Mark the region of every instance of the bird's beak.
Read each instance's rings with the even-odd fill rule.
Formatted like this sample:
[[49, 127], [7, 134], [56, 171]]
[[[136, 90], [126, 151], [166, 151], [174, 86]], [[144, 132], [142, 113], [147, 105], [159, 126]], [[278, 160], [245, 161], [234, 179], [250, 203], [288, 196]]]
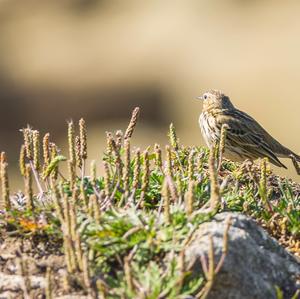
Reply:
[[203, 97], [201, 96], [197, 96], [196, 99], [199, 100], [203, 100]]

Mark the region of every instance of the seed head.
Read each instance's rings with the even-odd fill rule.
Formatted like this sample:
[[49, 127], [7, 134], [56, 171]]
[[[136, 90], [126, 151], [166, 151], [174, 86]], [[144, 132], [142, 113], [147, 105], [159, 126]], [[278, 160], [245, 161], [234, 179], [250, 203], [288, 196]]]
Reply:
[[79, 121], [79, 127], [80, 145], [80, 154], [82, 159], [85, 160], [87, 159], [87, 133], [85, 121], [82, 117]]
[[136, 190], [138, 187], [139, 183], [140, 171], [141, 167], [140, 158], [141, 157], [140, 152], [140, 150], [139, 147], [136, 151], [134, 161], [134, 170], [133, 179], [132, 188]]
[[32, 130], [33, 142], [33, 166], [36, 171], [38, 171], [40, 167], [40, 135], [39, 131], [35, 130], [33, 132]]
[[75, 138], [75, 148], [76, 146], [75, 150], [76, 162], [78, 168], [81, 168], [82, 167], [81, 150], [80, 138], [81, 137], [77, 136]]
[[46, 133], [43, 138], [43, 154], [44, 164], [44, 168], [48, 166], [50, 162], [50, 157], [49, 144], [50, 134], [48, 133]]
[[24, 178], [25, 175], [25, 155], [26, 155], [25, 151], [25, 147], [26, 146], [22, 145], [20, 151], [19, 162], [19, 166], [21, 174]]
[[128, 126], [124, 136], [124, 139], [129, 139], [131, 138], [135, 127], [137, 123], [139, 114], [140, 113], [140, 109], [141, 108], [137, 107], [133, 110], [132, 114], [131, 119]]
[[69, 159], [71, 163], [75, 164], [76, 160], [75, 147], [75, 133], [74, 124], [72, 120], [69, 122], [68, 123], [68, 137], [69, 155]]
[[172, 124], [174, 123], [171, 123], [169, 129], [169, 135], [170, 143], [174, 150], [177, 151], [179, 147], [178, 142], [178, 140], [174, 125]]

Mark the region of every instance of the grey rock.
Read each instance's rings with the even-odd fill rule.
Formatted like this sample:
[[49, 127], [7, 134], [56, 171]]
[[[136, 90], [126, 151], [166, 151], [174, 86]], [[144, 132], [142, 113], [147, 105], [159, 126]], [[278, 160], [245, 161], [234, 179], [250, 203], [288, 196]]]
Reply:
[[[22, 289], [22, 287], [24, 279], [22, 276], [18, 275], [11, 275], [5, 274], [0, 272], [0, 292], [7, 291], [18, 291]], [[32, 289], [43, 288], [45, 288], [46, 283], [44, 277], [36, 276], [29, 276], [30, 281], [30, 285]]]
[[225, 219], [230, 215], [232, 220], [232, 224], [229, 230], [228, 237], [228, 251], [223, 266], [220, 271], [216, 276], [211, 290], [207, 298], [214, 299], [277, 299], [275, 286], [278, 286], [284, 293], [284, 298], [291, 298], [297, 289], [297, 284], [296, 279], [300, 277], [300, 263], [293, 255], [288, 252], [273, 238], [253, 220], [239, 213], [231, 213], [227, 212], [216, 215], [213, 221], [202, 224], [197, 232], [194, 240], [186, 251], [186, 259], [191, 267], [194, 274], [197, 275], [202, 272], [201, 264], [199, 259], [201, 255], [207, 255], [210, 246], [208, 236], [210, 233], [213, 237], [215, 257], [215, 264], [217, 264], [222, 254], [223, 242], [223, 237], [225, 226]]

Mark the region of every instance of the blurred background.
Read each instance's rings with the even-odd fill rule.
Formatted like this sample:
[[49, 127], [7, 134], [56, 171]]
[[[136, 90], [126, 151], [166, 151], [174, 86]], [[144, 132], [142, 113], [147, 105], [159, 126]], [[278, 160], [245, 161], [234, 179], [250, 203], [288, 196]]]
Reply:
[[[85, 118], [88, 126], [89, 142], [89, 158], [100, 161], [104, 146], [106, 131], [126, 128], [132, 109], [138, 105], [142, 110], [139, 124], [134, 136], [134, 143], [140, 147], [157, 142], [165, 145], [169, 123], [174, 122], [181, 142], [187, 145], [202, 145], [203, 141], [198, 125], [198, 118], [203, 105], [193, 98], [211, 88], [220, 89], [230, 96], [236, 106], [252, 115], [273, 135], [281, 142], [300, 154], [300, 121], [299, 117], [300, 99], [299, 89], [300, 75], [300, 34], [299, 1], [250, 0], [229, 0], [225, 1], [185, 0], [144, 1], [134, 0], [69, 0], [33, 1], [1, 0], [0, 8], [0, 148], [8, 153], [11, 176], [16, 173], [19, 149], [22, 139], [19, 130], [29, 124], [43, 133], [50, 132], [55, 142], [64, 149], [67, 120]], [[290, 170], [274, 169], [277, 173], [288, 176], [300, 182], [291, 163], [285, 161]]]

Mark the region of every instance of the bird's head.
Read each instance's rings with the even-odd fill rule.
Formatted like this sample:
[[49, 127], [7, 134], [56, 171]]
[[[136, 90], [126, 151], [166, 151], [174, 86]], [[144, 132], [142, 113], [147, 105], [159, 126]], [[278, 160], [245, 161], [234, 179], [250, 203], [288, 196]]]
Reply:
[[230, 109], [234, 108], [234, 107], [229, 98], [229, 97], [224, 94], [220, 91], [216, 90], [211, 90], [206, 92], [201, 96], [197, 97], [197, 99], [199, 99], [203, 101], [203, 109], [206, 110], [214, 108], [215, 109]]

